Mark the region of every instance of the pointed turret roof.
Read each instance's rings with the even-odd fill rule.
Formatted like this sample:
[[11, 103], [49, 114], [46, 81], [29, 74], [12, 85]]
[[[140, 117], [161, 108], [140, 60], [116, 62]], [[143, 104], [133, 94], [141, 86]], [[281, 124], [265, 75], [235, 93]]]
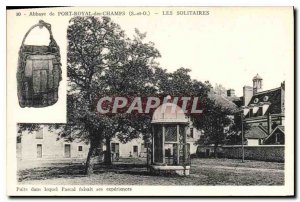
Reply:
[[253, 80], [263, 80], [261, 76], [257, 73], [256, 76], [253, 77]]

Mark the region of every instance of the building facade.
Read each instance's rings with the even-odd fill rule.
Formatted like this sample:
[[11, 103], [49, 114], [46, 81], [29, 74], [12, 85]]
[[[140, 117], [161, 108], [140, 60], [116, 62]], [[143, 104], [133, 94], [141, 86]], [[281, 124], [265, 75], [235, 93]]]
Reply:
[[57, 130], [53, 130], [49, 131], [49, 125], [41, 125], [41, 129], [37, 131], [30, 132], [26, 131], [21, 131], [18, 133], [17, 146], [17, 154], [18, 160], [25, 161], [64, 161], [68, 162], [75, 161], [84, 161], [88, 153], [89, 145], [81, 141], [77, 140], [70, 142], [66, 141], [62, 139], [58, 139], [57, 135], [59, 131]]
[[[76, 139], [71, 142], [63, 139], [58, 139], [59, 130], [49, 129], [49, 125], [45, 124], [41, 125], [41, 129], [37, 131], [27, 132], [29, 131], [19, 131], [17, 138], [17, 158], [19, 161], [36, 162], [80, 162], [84, 163], [88, 154], [90, 144]], [[123, 143], [118, 140], [118, 138], [113, 138], [111, 141], [111, 149], [113, 161], [117, 158], [147, 158], [147, 147], [141, 135], [140, 137], [132, 140], [126, 143]], [[191, 154], [196, 153], [197, 147], [194, 143], [199, 139], [201, 134], [200, 131], [194, 129], [191, 124], [187, 131], [188, 137], [187, 141], [190, 145]], [[106, 148], [105, 143], [98, 146], [103, 148], [98, 150], [105, 152]], [[100, 158], [99, 161], [103, 160], [103, 155], [99, 154]]]
[[282, 145], [284, 144], [284, 121], [285, 103], [284, 99], [285, 91], [285, 84], [283, 81], [280, 86], [280, 87], [263, 91], [262, 85], [263, 87], [263, 79], [257, 74], [253, 79], [253, 87], [246, 86], [244, 87], [243, 102], [244, 100], [243, 112], [245, 124], [249, 127], [245, 132], [244, 136], [248, 146], [254, 146], [267, 144]]

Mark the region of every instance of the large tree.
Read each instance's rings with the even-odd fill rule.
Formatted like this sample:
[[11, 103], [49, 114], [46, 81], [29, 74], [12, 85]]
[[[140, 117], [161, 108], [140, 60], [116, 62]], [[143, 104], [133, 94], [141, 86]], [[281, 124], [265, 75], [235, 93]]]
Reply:
[[[196, 96], [201, 98], [201, 104], [205, 114], [190, 114], [192, 120], [198, 129], [204, 129], [206, 134], [216, 134], [209, 131], [211, 126], [215, 128], [211, 131], [220, 131], [219, 125], [228, 123], [222, 119], [215, 121], [221, 117], [226, 118], [227, 111], [217, 105], [213, 97], [208, 97], [211, 87], [208, 82], [203, 83], [196, 80], [192, 80], [189, 74], [191, 70], [184, 68], [180, 68], [173, 72], [168, 72], [160, 67], [155, 59], [161, 56], [158, 51], [151, 42], [145, 42], [146, 34], [140, 33], [137, 29], [133, 39], [128, 38], [120, 26], [107, 17], [98, 18], [94, 17], [76, 17], [71, 19], [67, 34], [68, 40], [67, 71], [69, 87], [67, 97], [67, 112], [68, 124], [64, 125], [55, 124], [53, 127], [62, 129], [58, 136], [69, 140], [78, 139], [89, 142], [90, 146], [86, 162], [86, 174], [91, 174], [93, 171], [93, 160], [100, 145], [105, 141], [107, 150], [107, 163], [111, 163], [110, 152], [110, 142], [113, 137], [117, 136], [121, 141], [125, 143], [143, 134], [145, 138], [149, 136], [150, 132], [151, 113], [145, 114], [126, 114], [128, 113], [101, 114], [96, 111], [98, 99], [105, 96], [124, 96], [131, 98], [138, 96], [164, 96], [168, 95], [175, 96]], [[25, 126], [31, 130], [35, 129], [36, 126]], [[208, 115], [213, 112], [213, 116]]]
[[109, 115], [103, 114], [99, 114], [96, 109], [97, 100], [103, 96], [120, 96], [125, 95], [129, 97], [140, 96], [147, 96], [156, 92], [153, 83], [153, 75], [157, 66], [155, 59], [160, 56], [158, 50], [154, 48], [154, 44], [150, 42], [144, 42], [145, 34], [136, 30], [134, 39], [127, 38], [120, 26], [107, 17], [98, 18], [94, 17], [75, 17], [70, 20], [70, 24], [68, 30], [68, 49], [67, 62], [68, 76], [70, 87], [68, 93], [68, 123], [75, 126], [83, 132], [77, 135], [84, 134], [84, 138], [90, 142], [90, 148], [86, 163], [86, 173], [89, 174], [93, 172], [93, 163], [92, 159], [102, 141], [105, 140], [107, 146], [108, 162], [110, 164], [110, 142], [111, 138], [117, 135], [121, 141], [125, 142], [138, 137], [140, 133], [149, 133], [148, 126], [150, 122], [150, 116], [144, 115], [137, 116], [133, 114], [118, 113]]
[[221, 145], [226, 144], [229, 138], [233, 138], [236, 134], [238, 128], [234, 121], [235, 117], [239, 110], [238, 107], [224, 96], [217, 93], [211, 88], [211, 90], [208, 94], [208, 97], [206, 105], [203, 111], [202, 117], [194, 120], [194, 125], [195, 127], [204, 131], [204, 135], [196, 142], [200, 145], [214, 145], [214, 154], [217, 158], [217, 148]]
[[226, 96], [227, 94], [227, 93], [226, 89], [223, 85], [219, 84], [216, 83], [214, 88], [214, 92], [218, 95]]

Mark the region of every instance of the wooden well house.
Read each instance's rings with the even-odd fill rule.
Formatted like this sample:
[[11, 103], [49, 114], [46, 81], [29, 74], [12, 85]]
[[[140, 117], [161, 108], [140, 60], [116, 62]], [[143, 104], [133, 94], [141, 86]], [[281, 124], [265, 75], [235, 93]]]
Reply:
[[150, 168], [151, 172], [158, 174], [165, 173], [175, 173], [181, 175], [189, 175], [190, 165], [190, 149], [187, 143], [187, 137], [186, 132], [189, 122], [182, 109], [178, 106], [172, 103], [165, 103], [158, 107], [155, 111], [152, 118], [152, 155]]

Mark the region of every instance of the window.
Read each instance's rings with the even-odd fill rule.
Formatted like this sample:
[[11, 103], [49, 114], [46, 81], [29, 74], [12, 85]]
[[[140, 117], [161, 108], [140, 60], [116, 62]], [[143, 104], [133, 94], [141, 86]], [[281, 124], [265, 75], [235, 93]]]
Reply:
[[111, 143], [111, 149], [113, 153], [119, 153], [119, 143]]
[[138, 152], [138, 146], [133, 146], [133, 152]]
[[177, 126], [175, 125], [167, 125], [169, 126], [165, 126], [165, 141], [168, 142], [172, 142], [177, 141]]
[[83, 147], [82, 146], [78, 146], [78, 151], [82, 151], [83, 149]]
[[190, 137], [193, 138], [194, 138], [194, 132], [193, 128], [190, 128]]
[[37, 158], [42, 158], [42, 144], [37, 144]]
[[39, 129], [41, 130], [36, 131], [36, 139], [43, 139], [43, 129]]

